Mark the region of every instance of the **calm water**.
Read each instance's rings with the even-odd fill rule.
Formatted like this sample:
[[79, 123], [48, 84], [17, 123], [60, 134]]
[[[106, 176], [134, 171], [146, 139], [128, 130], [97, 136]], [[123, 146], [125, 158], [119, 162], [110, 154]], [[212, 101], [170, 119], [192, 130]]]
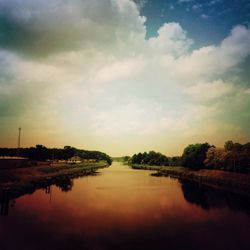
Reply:
[[242, 197], [229, 195], [229, 194], [207, 189], [188, 183], [181, 183], [177, 180], [164, 177], [151, 177], [149, 171], [133, 170], [116, 162], [110, 168], [104, 169], [96, 176], [83, 177], [61, 184], [60, 187], [54, 186], [49, 187], [45, 190], [38, 190], [34, 194], [21, 197], [9, 203], [8, 215], [0, 216], [0, 250], [16, 249], [60, 249], [64, 250], [77, 249], [192, 249], [250, 249], [250, 201]]

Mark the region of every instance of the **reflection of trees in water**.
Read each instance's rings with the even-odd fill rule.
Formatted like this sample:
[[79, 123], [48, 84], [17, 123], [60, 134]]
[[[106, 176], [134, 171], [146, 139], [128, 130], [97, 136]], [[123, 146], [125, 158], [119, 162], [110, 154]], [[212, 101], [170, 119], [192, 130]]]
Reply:
[[[11, 194], [10, 190], [6, 189], [7, 190], [0, 190], [0, 216], [7, 216], [9, 213], [9, 209], [14, 207], [13, 206], [15, 205], [15, 200], [12, 198], [16, 198], [15, 196], [13, 197], [13, 194]], [[66, 192], [71, 191], [73, 187], [73, 179], [67, 178], [69, 177], [66, 177], [58, 179], [52, 184], [54, 184], [62, 190], [60, 191]], [[52, 190], [52, 185], [48, 185], [43, 188], [46, 194], [50, 194], [50, 200], [51, 202]], [[32, 189], [33, 193], [36, 190], [34, 186], [34, 190]]]
[[[68, 177], [65, 177], [58, 179], [55, 181], [54, 181], [53, 185], [54, 185], [60, 188], [61, 191], [66, 192], [71, 191], [73, 187], [73, 179], [72, 179]], [[45, 187], [44, 190], [46, 194], [51, 194], [52, 192], [52, 185], [49, 185]]]
[[250, 216], [250, 197], [245, 196], [231, 193], [208, 187], [195, 182], [186, 181], [182, 180], [179, 180], [183, 193], [184, 197], [187, 201], [200, 207], [204, 209], [208, 210], [212, 208], [226, 207], [235, 212], [240, 211], [244, 212]]
[[9, 213], [9, 208], [13, 208], [15, 204], [15, 199], [11, 200], [9, 194], [9, 190], [1, 190], [0, 199], [0, 216], [7, 216]]
[[57, 184], [54, 184], [62, 190], [60, 191], [66, 192], [71, 191], [73, 187], [73, 180], [67, 177], [64, 178], [60, 179], [55, 183]]
[[191, 183], [186, 181], [180, 180], [181, 185], [184, 197], [187, 201], [193, 204], [195, 204], [203, 208], [204, 209], [209, 210], [210, 206], [209, 206], [207, 197], [203, 187], [199, 187], [199, 184], [197, 183]]

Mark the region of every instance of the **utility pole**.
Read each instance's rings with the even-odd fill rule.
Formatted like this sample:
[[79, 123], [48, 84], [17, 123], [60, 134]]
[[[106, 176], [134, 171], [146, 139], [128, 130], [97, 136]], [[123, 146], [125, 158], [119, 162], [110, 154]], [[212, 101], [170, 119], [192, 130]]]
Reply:
[[19, 127], [18, 130], [18, 136], [17, 149], [17, 156], [20, 156], [20, 148], [21, 134], [21, 127]]
[[18, 150], [20, 148], [20, 144], [21, 134], [21, 127], [19, 127], [18, 130]]

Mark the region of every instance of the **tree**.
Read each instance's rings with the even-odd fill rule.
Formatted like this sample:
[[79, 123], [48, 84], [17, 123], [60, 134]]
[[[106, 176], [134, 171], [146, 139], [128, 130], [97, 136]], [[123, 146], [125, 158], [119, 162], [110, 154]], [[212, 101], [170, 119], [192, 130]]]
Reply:
[[142, 162], [142, 160], [143, 158], [141, 153], [137, 153], [139, 154], [134, 154], [131, 159], [131, 163], [134, 164], [141, 164]]
[[76, 152], [77, 152], [76, 148], [69, 146], [64, 146], [64, 159], [66, 159], [66, 160], [74, 156], [75, 156]]
[[[96, 151], [91, 151], [78, 149], [70, 146], [65, 146], [63, 149], [59, 148], [53, 148], [49, 149], [42, 145], [36, 145], [36, 147], [24, 148], [20, 148], [19, 151], [20, 152], [20, 156], [29, 158], [30, 159], [37, 161], [43, 161], [51, 159], [55, 160], [56, 159], [62, 159], [66, 160], [74, 156], [78, 156], [84, 159], [105, 160], [110, 166], [112, 162], [112, 161], [111, 157], [106, 154], [102, 152]], [[17, 149], [15, 148], [0, 148], [0, 156], [16, 156]]]
[[199, 144], [192, 144], [185, 148], [182, 156], [183, 166], [188, 167], [194, 169], [200, 169], [205, 167], [205, 166], [204, 162], [206, 158], [206, 154], [208, 150], [208, 149], [212, 146], [207, 143], [202, 143], [204, 144], [197, 143]]
[[130, 156], [124, 156], [123, 159], [124, 162], [128, 162], [130, 160]]
[[243, 146], [244, 145], [242, 145], [239, 143], [235, 143], [232, 141], [227, 141], [226, 143], [225, 141], [224, 149], [227, 151], [233, 151], [240, 152]]
[[238, 143], [234, 143], [233, 141], [227, 141], [224, 146], [225, 150], [227, 153], [225, 158], [227, 169], [227, 170], [234, 171], [240, 171], [241, 166], [240, 165], [240, 157], [242, 146], [242, 145]]
[[229, 151], [233, 149], [233, 145], [234, 145], [233, 141], [229, 140], [230, 141], [226, 141], [224, 145], [224, 149], [227, 151]]
[[205, 162], [206, 167], [217, 169], [221, 169], [229, 171], [248, 173], [250, 168], [250, 143], [247, 143], [243, 145], [239, 143], [235, 143], [232, 141], [227, 141], [224, 146], [224, 149], [212, 148], [208, 149], [207, 156]]
[[49, 151], [45, 146], [41, 145], [36, 145], [36, 147], [31, 147], [29, 151], [28, 152], [28, 157], [33, 160], [42, 161], [44, 161], [50, 158]]
[[150, 151], [149, 153], [146, 152], [142, 153], [134, 154], [131, 159], [131, 163], [134, 164], [145, 164], [149, 165], [164, 166], [169, 165], [169, 161], [167, 157], [164, 155], [160, 153], [158, 153], [154, 151]]
[[182, 161], [182, 157], [178, 156], [174, 156], [174, 157], [169, 158], [169, 165], [172, 166], [182, 166], [183, 165]]
[[216, 169], [223, 169], [225, 165], [225, 161], [226, 153], [225, 149], [221, 148], [210, 147], [207, 152], [206, 154], [206, 158], [204, 162], [206, 167]]

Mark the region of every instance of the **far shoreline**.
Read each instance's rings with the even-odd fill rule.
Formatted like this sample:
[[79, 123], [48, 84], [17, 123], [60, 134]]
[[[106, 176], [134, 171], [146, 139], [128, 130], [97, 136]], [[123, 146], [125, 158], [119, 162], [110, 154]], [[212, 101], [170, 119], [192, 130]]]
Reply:
[[250, 196], [250, 175], [246, 174], [231, 172], [220, 170], [209, 170], [211, 169], [192, 170], [184, 167], [166, 166], [153, 166], [138, 164], [132, 164], [128, 165], [133, 169], [142, 170], [152, 170], [157, 172], [150, 174], [153, 176], [160, 177], [164, 176], [166, 177], [170, 177], [193, 182], [203, 185], [222, 190], [237, 194]]

